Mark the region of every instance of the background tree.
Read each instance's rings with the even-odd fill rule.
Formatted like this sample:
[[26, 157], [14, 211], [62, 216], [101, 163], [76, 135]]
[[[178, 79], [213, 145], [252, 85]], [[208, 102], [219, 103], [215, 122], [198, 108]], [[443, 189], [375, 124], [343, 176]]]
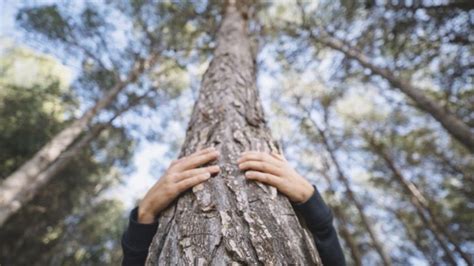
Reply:
[[[125, 221], [125, 215], [121, 204], [114, 201], [109, 202], [94, 198], [121, 181], [121, 173], [129, 171], [129, 161], [133, 145], [132, 137], [126, 128], [110, 121], [137, 104], [151, 109], [178, 96], [183, 87], [181, 66], [175, 61], [178, 57], [168, 58], [162, 55], [160, 65], [153, 70], [144, 84], [136, 83], [125, 91], [127, 98], [120, 98], [106, 109], [88, 125], [89, 132], [83, 134], [55, 161], [40, 175], [49, 175], [55, 180], [38, 190], [38, 194], [21, 212], [7, 220], [1, 230], [2, 238], [10, 241], [2, 242], [0, 261], [7, 265], [29, 264], [33, 259], [38, 265], [71, 263], [116, 264], [120, 261], [119, 240]], [[25, 87], [25, 75], [19, 72], [18, 62], [29, 60], [10, 47], [3, 51], [6, 56], [2, 62], [2, 79], [6, 94], [2, 107], [5, 128], [9, 128], [3, 139], [2, 147], [9, 148], [9, 152], [4, 152], [5, 164], [2, 174], [7, 175], [25, 161], [58, 131], [71, 123], [77, 113], [78, 106], [96, 101], [96, 95], [90, 91], [99, 91], [107, 85], [107, 77], [113, 74], [119, 75], [126, 63], [128, 50], [125, 54], [117, 54], [109, 42], [90, 47], [99, 38], [104, 38], [110, 25], [102, 20], [96, 21], [96, 35], [91, 36], [90, 21], [95, 13], [78, 21], [70, 12], [78, 12], [73, 6], [41, 6], [21, 10], [18, 17], [28, 31], [29, 42], [39, 40], [46, 52], [51, 41], [66, 51], [54, 51], [63, 56], [62, 52], [72, 54], [74, 59], [83, 62], [79, 74], [80, 78], [73, 83], [72, 90], [63, 84], [47, 83], [57, 78], [45, 64], [23, 64], [22, 68], [29, 67], [29, 73], [41, 70], [48, 76], [36, 81], [29, 87]], [[86, 5], [81, 12], [121, 12], [127, 14], [128, 5], [97, 9]], [[58, 30], [64, 24], [77, 35], [74, 39], [60, 37], [51, 33], [48, 28]], [[111, 229], [106, 231], [96, 230], [93, 235], [88, 231], [93, 220], [101, 223], [119, 221], [120, 223], [102, 227]], [[156, 7], [164, 15], [168, 12], [184, 12], [180, 9], [174, 10], [173, 6]], [[85, 207], [91, 205], [105, 211], [95, 216]], [[115, 61], [121, 56], [123, 61], [114, 68], [107, 56], [116, 56]], [[20, 254], [26, 248], [30, 253], [27, 257], [17, 256], [12, 258], [11, 254]], [[104, 63], [96, 61], [95, 53], [102, 53]], [[34, 226], [30, 225], [32, 215], [41, 220]], [[184, 49], [163, 45], [171, 50], [186, 53]], [[10, 122], [19, 120], [25, 123], [12, 127]], [[42, 112], [43, 105], [54, 110]], [[19, 85], [12, 84], [11, 77], [15, 78]], [[180, 26], [175, 23], [164, 23], [163, 25]], [[68, 17], [58, 22], [55, 18]], [[103, 69], [114, 69], [114, 74]], [[184, 31], [181, 40], [188, 36]], [[80, 49], [74, 49], [80, 45], [85, 45]], [[39, 35], [31, 34], [34, 29]], [[21, 110], [28, 105], [31, 109]], [[89, 242], [85, 241], [86, 236], [90, 237]], [[76, 167], [68, 167], [70, 162]], [[44, 127], [36, 131], [39, 125]], [[85, 238], [79, 239], [76, 234]], [[48, 86], [52, 89], [42, 89]], [[88, 227], [81, 226], [89, 223]]]
[[[107, 129], [104, 135], [85, 147], [72, 159], [73, 163], [57, 174], [58, 178], [48, 185], [23, 209], [4, 224], [0, 233], [1, 238], [5, 240], [0, 245], [0, 263], [6, 265], [22, 265], [31, 264], [32, 260], [37, 264], [64, 263], [63, 257], [76, 251], [71, 244], [74, 238], [65, 238], [61, 240], [68, 228], [74, 228], [75, 232], [82, 236], [90, 235], [96, 242], [83, 243], [83, 247], [89, 251], [80, 257], [75, 257], [75, 263], [90, 261], [93, 256], [98, 263], [111, 263], [119, 261], [118, 245], [109, 245], [108, 240], [121, 233], [123, 223], [109, 225], [109, 231], [95, 231], [92, 236], [89, 229], [79, 227], [87, 221], [75, 222], [67, 221], [74, 217], [83, 215], [85, 207], [93, 201], [92, 196], [120, 181], [121, 176], [113, 173], [113, 169], [126, 165], [130, 157], [131, 140], [122, 129], [112, 126]], [[68, 124], [67, 113], [77, 108], [77, 103], [64, 79], [67, 74], [59, 63], [48, 57], [24, 48], [7, 47], [11, 51], [1, 59], [5, 71], [1, 77], [2, 95], [0, 99], [1, 126], [5, 129], [0, 136], [2, 150], [1, 179], [5, 178], [13, 169], [26, 160], [54, 134]], [[123, 221], [122, 208], [120, 202], [96, 200], [96, 206], [115, 206], [115, 212], [101, 212], [95, 215], [94, 219], [114, 220]], [[11, 75], [11, 67], [17, 70], [22, 67], [28, 67], [32, 74]], [[106, 155], [98, 161], [93, 155], [103, 151]], [[20, 79], [25, 86], [28, 79], [31, 87], [21, 87], [17, 83]], [[33, 216], [36, 221], [33, 225], [31, 222]], [[22, 253], [26, 256], [11, 256]], [[65, 247], [71, 247], [68, 251]]]
[[[349, 263], [357, 265], [383, 264], [382, 260], [355, 206], [349, 197], [319, 133], [309, 121], [310, 116], [329, 136], [338, 165], [390, 259], [395, 265], [444, 264], [467, 264], [473, 258], [474, 234], [473, 186], [474, 160], [472, 152], [454, 137], [435, 119], [385, 78], [369, 69], [375, 67], [408, 84], [472, 130], [473, 125], [472, 48], [472, 4], [468, 1], [374, 1], [278, 1], [257, 3], [255, 12], [248, 12], [252, 43], [259, 43], [259, 52], [255, 58], [255, 76], [266, 117], [274, 139], [285, 152], [285, 157], [316, 185], [334, 212], [337, 226]], [[198, 92], [201, 77], [209, 66], [211, 53], [218, 43], [215, 38], [222, 16], [223, 1], [197, 1], [61, 2], [53, 1], [48, 4], [9, 1], [3, 4], [6, 22], [0, 33], [15, 38], [15, 43], [29, 45], [35, 52], [1, 49], [0, 128], [0, 151], [1, 178], [14, 171], [57, 133], [94, 105], [119, 79], [125, 77], [137, 59], [146, 58], [154, 51], [161, 51], [156, 66], [125, 88], [111, 104], [92, 119], [83, 132], [40, 175], [54, 175], [50, 183], [38, 189], [38, 194], [0, 228], [0, 263], [7, 265], [45, 265], [79, 264], [116, 265], [120, 259], [119, 236], [134, 203], [129, 193], [147, 177], [152, 182], [146, 162], [152, 161], [150, 172], [157, 173], [173, 158], [186, 154], [198, 147], [184, 135], [190, 116], [205, 118], [208, 110], [199, 105], [194, 110], [203, 114], [193, 114], [193, 105], [201, 96]], [[425, 197], [421, 216], [411, 195], [401, 184], [385, 159], [372, 147], [371, 139], [380, 145], [402, 177]], [[25, 61], [25, 52], [28, 58], [49, 58], [48, 64], [28, 61], [28, 71], [17, 68], [19, 62]], [[27, 82], [27, 73], [35, 76], [37, 69], [52, 75], [33, 84]], [[372, 64], [364, 66], [347, 53], [352, 49]], [[8, 21], [16, 16], [17, 28], [7, 33]], [[246, 111], [244, 103], [239, 107], [231, 103], [228, 110]], [[189, 197], [203, 192], [193, 191], [177, 205], [182, 207]], [[221, 109], [212, 109], [211, 118], [221, 116]], [[254, 141], [248, 146], [258, 148], [265, 147]], [[341, 52], [328, 44], [341, 44]], [[245, 123], [253, 123], [252, 116], [246, 116]], [[202, 84], [210, 84], [214, 77], [205, 79]], [[205, 134], [218, 134], [218, 127]], [[190, 130], [200, 130], [195, 121]], [[136, 191], [135, 197], [140, 198], [143, 192]], [[321, 36], [333, 41], [324, 43]], [[436, 228], [442, 227], [451, 237]]]

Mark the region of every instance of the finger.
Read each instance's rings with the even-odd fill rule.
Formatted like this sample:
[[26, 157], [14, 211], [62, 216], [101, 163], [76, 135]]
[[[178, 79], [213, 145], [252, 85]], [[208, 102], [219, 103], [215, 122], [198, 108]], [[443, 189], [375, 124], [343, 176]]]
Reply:
[[257, 171], [248, 171], [245, 173], [245, 177], [250, 180], [253, 180], [268, 184], [277, 188], [282, 184], [282, 179], [279, 177], [271, 174], [259, 172]]
[[196, 156], [197, 156], [208, 153], [216, 150], [215, 149], [214, 147], [210, 147], [208, 148], [202, 149], [195, 152], [187, 156], [179, 158], [179, 159], [173, 161], [171, 165], [176, 164], [183, 161], [184, 160], [192, 158]]
[[246, 152], [242, 153], [242, 154], [238, 161], [239, 164], [246, 161], [262, 161], [270, 163], [276, 166], [280, 166], [281, 164], [281, 160], [278, 160], [267, 153], [251, 151], [252, 152]]
[[188, 158], [177, 163], [175, 167], [178, 171], [182, 171], [192, 169], [214, 160], [218, 158], [219, 154], [219, 152], [215, 151], [211, 151], [213, 152], [210, 152], [195, 156]]
[[283, 155], [276, 152], [272, 152], [271, 155], [276, 158], [282, 161], [286, 161], [286, 159]]
[[200, 174], [187, 179], [181, 181], [176, 184], [177, 188], [180, 193], [185, 191], [190, 188], [196, 185], [201, 183], [206, 180], [210, 178], [211, 175], [208, 173], [203, 173], [205, 174]]
[[246, 161], [238, 165], [241, 170], [253, 170], [266, 173], [273, 174], [279, 176], [281, 175], [281, 171], [279, 167], [277, 167], [274, 165], [267, 162], [257, 161]]
[[212, 174], [216, 173], [220, 171], [220, 167], [216, 165], [212, 166], [193, 169], [182, 172], [177, 175], [174, 179], [175, 182], [178, 182], [191, 177], [202, 174], [208, 173]]
[[215, 147], [209, 147], [207, 148], [201, 149], [197, 151], [196, 151], [188, 156], [189, 157], [191, 157], [203, 154], [210, 152], [215, 151]]

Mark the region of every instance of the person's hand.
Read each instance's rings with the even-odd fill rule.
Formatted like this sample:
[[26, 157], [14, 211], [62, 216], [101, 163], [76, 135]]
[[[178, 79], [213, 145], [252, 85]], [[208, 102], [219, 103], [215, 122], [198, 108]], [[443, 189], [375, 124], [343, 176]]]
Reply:
[[217, 173], [221, 170], [217, 165], [207, 167], [195, 168], [218, 158], [219, 154], [214, 148], [208, 148], [196, 152], [188, 156], [172, 161], [169, 167], [162, 177], [158, 180], [141, 201], [138, 207], [138, 223], [152, 223], [157, 215], [163, 210], [177, 197], [183, 192], [192, 187], [210, 178], [211, 174]]
[[267, 154], [267, 153], [254, 151], [242, 152], [242, 154], [238, 161], [240, 169], [246, 171], [245, 176], [248, 180], [254, 180], [274, 186], [279, 191], [287, 196], [293, 203], [304, 203], [314, 194], [314, 187], [304, 178], [297, 173], [289, 164], [283, 156], [276, 153]]

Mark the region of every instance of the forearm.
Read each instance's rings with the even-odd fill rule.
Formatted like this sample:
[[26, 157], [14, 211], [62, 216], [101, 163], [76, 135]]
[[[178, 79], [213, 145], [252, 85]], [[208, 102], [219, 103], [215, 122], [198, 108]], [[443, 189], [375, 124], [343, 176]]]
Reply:
[[325, 203], [316, 188], [315, 189], [314, 194], [305, 203], [299, 204], [293, 204], [294, 210], [301, 214], [313, 236], [318, 251], [324, 265], [346, 265], [344, 255], [335, 229], [333, 225], [333, 216], [331, 211]]
[[145, 224], [139, 223], [137, 217], [138, 212], [138, 208], [136, 208], [131, 211], [129, 219], [129, 224], [127, 229], [122, 237], [122, 247], [124, 256], [123, 258], [122, 265], [126, 266], [137, 265], [144, 265], [146, 259], [148, 254], [148, 250], [154, 236], [158, 227], [158, 223], [156, 219], [153, 223]]

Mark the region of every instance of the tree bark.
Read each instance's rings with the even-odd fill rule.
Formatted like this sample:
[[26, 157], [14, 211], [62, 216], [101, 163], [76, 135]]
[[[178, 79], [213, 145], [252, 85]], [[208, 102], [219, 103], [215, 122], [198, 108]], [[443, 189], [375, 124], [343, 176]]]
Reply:
[[[444, 251], [446, 255], [452, 263], [454, 265], [456, 265], [456, 261], [451, 251], [443, 239], [446, 238], [468, 265], [472, 265], [472, 261], [469, 255], [463, 251], [459, 243], [446, 228], [431, 209], [426, 198], [420, 190], [416, 187], [414, 183], [405, 178], [390, 156], [381, 145], [377, 143], [371, 138], [369, 138], [369, 143], [372, 149], [377, 155], [381, 157], [387, 166], [392, 172], [394, 177], [402, 187], [408, 194], [410, 201], [417, 211], [420, 218], [431, 231]], [[426, 212], [429, 216], [428, 218], [425, 212]]]
[[310, 121], [321, 137], [323, 143], [336, 170], [339, 181], [343, 184], [345, 189], [345, 193], [348, 198], [355, 206], [358, 211], [361, 221], [364, 226], [369, 234], [372, 241], [373, 246], [377, 251], [384, 265], [390, 265], [392, 264], [390, 256], [387, 253], [382, 243], [375, 232], [372, 228], [370, 219], [365, 215], [364, 207], [356, 197], [351, 188], [351, 186], [347, 177], [344, 173], [335, 155], [335, 151], [328, 138], [325, 131], [321, 129], [315, 121], [311, 117], [309, 112], [307, 112], [309, 121]]
[[370, 59], [359, 51], [352, 47], [351, 47], [340, 40], [333, 37], [323, 30], [322, 29], [318, 37], [313, 35], [311, 29], [307, 29], [311, 32], [311, 37], [317, 42], [321, 43], [341, 52], [346, 56], [357, 61], [364, 67], [371, 70], [375, 74], [380, 76], [387, 80], [391, 85], [398, 89], [414, 101], [418, 107], [428, 113], [444, 127], [447, 131], [450, 134], [468, 149], [472, 152], [474, 152], [474, 134], [472, 129], [454, 114], [445, 109], [433, 99], [425, 95], [422, 91], [415, 87], [410, 83], [397, 77], [391, 72], [385, 68], [379, 67], [372, 63]]
[[256, 86], [256, 66], [248, 34], [245, 7], [235, 5], [230, 0], [225, 11], [224, 18], [217, 34], [217, 46], [214, 52], [214, 57], [204, 75], [200, 92], [188, 126], [186, 138], [181, 151], [180, 157], [187, 155], [200, 148], [214, 146], [220, 151], [219, 165], [222, 171], [216, 176], [186, 192], [160, 215], [158, 229], [150, 247], [146, 265], [318, 265], [322, 265], [312, 238], [306, 229], [302, 227], [288, 199], [277, 192], [275, 188], [260, 183], [246, 181], [236, 162], [241, 152], [248, 150], [271, 151], [279, 151], [278, 145], [273, 141], [265, 121]]
[[[41, 188], [46, 184], [56, 175], [66, 167], [71, 160], [73, 158], [85, 147], [91, 143], [101, 132], [111, 125], [116, 118], [126, 112], [133, 107], [140, 103], [140, 101], [146, 98], [152, 90], [150, 90], [136, 98], [123, 108], [117, 111], [113, 117], [106, 123], [100, 124], [95, 126], [78, 140], [71, 145], [64, 151], [62, 151], [56, 159], [34, 177], [34, 182], [29, 183], [17, 191], [12, 201], [8, 202], [4, 205], [0, 205], [0, 228], [7, 220], [7, 219], [17, 211], [35, 196], [39, 190]], [[0, 193], [2, 193], [3, 185], [0, 189]]]

